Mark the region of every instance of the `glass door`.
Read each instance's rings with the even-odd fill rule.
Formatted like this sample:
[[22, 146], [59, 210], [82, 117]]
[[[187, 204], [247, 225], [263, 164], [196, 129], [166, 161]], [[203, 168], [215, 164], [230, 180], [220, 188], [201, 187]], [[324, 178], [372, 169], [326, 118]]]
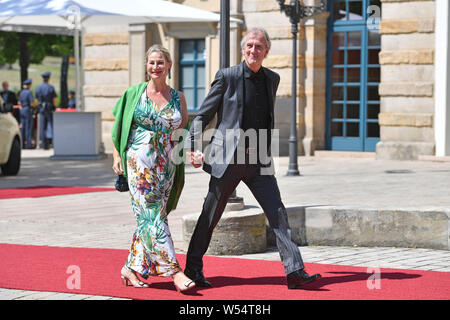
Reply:
[[366, 23], [370, 13], [369, 5], [381, 5], [379, 1], [359, 0], [337, 0], [329, 2], [331, 16], [329, 24], [327, 60], [327, 149], [349, 151], [374, 151], [379, 138], [378, 114], [380, 105], [378, 91], [380, 79], [380, 66], [378, 60], [378, 54], [380, 50], [380, 37], [376, 25]]

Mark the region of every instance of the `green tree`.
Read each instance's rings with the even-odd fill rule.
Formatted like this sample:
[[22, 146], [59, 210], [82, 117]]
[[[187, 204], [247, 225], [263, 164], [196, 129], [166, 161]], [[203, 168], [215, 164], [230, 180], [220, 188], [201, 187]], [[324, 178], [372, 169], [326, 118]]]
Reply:
[[62, 56], [61, 71], [61, 104], [65, 106], [67, 103], [67, 80], [69, 61], [69, 57], [73, 54], [74, 48], [73, 41], [73, 37], [62, 35], [51, 35], [24, 33], [5, 32], [0, 32], [0, 65], [8, 64], [12, 64], [19, 60], [21, 79], [21, 83], [28, 78], [28, 68], [30, 63], [41, 64], [46, 55], [58, 56]]
[[56, 36], [53, 43], [50, 48], [51, 48], [53, 55], [62, 56], [61, 68], [60, 87], [60, 106], [68, 106], [68, 87], [67, 83], [69, 62], [69, 57], [73, 54], [74, 50], [74, 44], [73, 37], [67, 36], [61, 35], [63, 36]]
[[28, 39], [27, 44], [30, 51], [30, 63], [35, 64], [40, 64], [43, 60], [47, 54], [49, 45], [50, 47], [55, 37], [51, 35], [35, 34], [28, 34]]
[[0, 56], [0, 65], [7, 64], [5, 63], [11, 64], [19, 60], [21, 79], [21, 83], [28, 78], [28, 68], [30, 63], [34, 63], [39, 64], [45, 58], [48, 46], [48, 41], [54, 41], [46, 35], [26, 33], [4, 32], [0, 32]]
[[18, 37], [17, 33], [7, 32], [0, 31], [0, 65], [8, 64], [12, 64], [16, 62], [19, 56], [18, 51]]
[[24, 33], [18, 33], [18, 40], [19, 58], [20, 72], [21, 76], [20, 78], [22, 84], [27, 78], [28, 80], [28, 67], [30, 63], [30, 52], [28, 44], [28, 39], [29, 41], [30, 34]]

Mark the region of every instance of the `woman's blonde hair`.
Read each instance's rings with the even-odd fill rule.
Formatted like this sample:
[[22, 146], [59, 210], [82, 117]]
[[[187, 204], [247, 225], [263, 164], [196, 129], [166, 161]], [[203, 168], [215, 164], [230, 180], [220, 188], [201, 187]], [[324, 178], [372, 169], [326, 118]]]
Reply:
[[146, 63], [148, 62], [148, 58], [150, 54], [154, 52], [158, 52], [162, 54], [164, 58], [167, 62], [171, 63], [172, 61], [170, 53], [166, 48], [159, 44], [154, 44], [147, 50], [146, 57]]

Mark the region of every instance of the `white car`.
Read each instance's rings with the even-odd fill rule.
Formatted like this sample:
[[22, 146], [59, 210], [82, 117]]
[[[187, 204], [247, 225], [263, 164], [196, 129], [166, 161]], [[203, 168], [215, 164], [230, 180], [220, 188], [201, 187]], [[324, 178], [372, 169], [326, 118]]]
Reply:
[[0, 104], [0, 164], [1, 170], [4, 175], [15, 175], [19, 172], [21, 160], [22, 139], [18, 123], [11, 113], [11, 107], [6, 107], [6, 110], [3, 109], [3, 104]]

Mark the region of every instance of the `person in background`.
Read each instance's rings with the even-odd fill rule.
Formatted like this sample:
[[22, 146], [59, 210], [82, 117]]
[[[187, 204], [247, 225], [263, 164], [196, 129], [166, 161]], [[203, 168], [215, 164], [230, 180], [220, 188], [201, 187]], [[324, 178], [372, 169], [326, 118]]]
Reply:
[[7, 81], [3, 81], [2, 86], [3, 91], [0, 94], [3, 99], [4, 106], [9, 105], [13, 106], [16, 105], [17, 105], [17, 98], [15, 93], [9, 90], [9, 84]]
[[53, 112], [55, 109], [56, 103], [56, 99], [57, 95], [53, 86], [49, 84], [51, 74], [50, 72], [46, 72], [41, 75], [43, 78], [43, 83], [36, 88], [36, 97], [39, 103], [40, 123], [40, 136], [42, 144], [43, 149], [48, 149], [51, 141], [53, 137]]
[[34, 99], [31, 91], [32, 81], [31, 79], [28, 79], [23, 82], [23, 88], [19, 95], [19, 105], [21, 106], [20, 113], [20, 121], [22, 138], [24, 142], [24, 149], [31, 149], [32, 147], [31, 142], [33, 126], [33, 118], [32, 109], [34, 106]]
[[9, 84], [6, 80], [2, 82], [2, 87], [3, 91], [0, 94], [3, 100], [3, 107], [4, 113], [7, 109], [11, 109], [11, 111], [16, 119], [19, 124], [20, 122], [20, 111], [17, 109], [12, 110], [14, 106], [18, 104], [17, 98], [15, 93], [9, 90]]
[[69, 97], [68, 108], [71, 109], [76, 109], [76, 104], [75, 93], [72, 89], [70, 92], [69, 90], [69, 94], [68, 99]]

